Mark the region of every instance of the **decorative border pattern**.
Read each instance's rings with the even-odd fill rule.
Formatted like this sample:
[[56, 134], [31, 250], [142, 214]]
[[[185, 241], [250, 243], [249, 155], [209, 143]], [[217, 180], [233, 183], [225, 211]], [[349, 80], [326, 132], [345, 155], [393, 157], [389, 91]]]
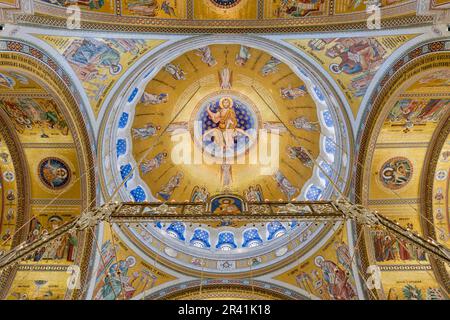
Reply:
[[202, 290], [214, 289], [215, 290], [221, 290], [225, 291], [231, 287], [242, 290], [248, 293], [248, 292], [253, 290], [264, 295], [274, 296], [280, 299], [287, 300], [310, 300], [306, 297], [297, 292], [288, 289], [274, 284], [260, 281], [247, 279], [248, 280], [236, 279], [231, 280], [215, 279], [206, 279], [202, 281], [195, 280], [175, 285], [155, 292], [145, 297], [144, 300], [168, 300], [191, 293], [195, 293], [199, 292], [200, 285], [202, 286]]
[[410, 143], [406, 142], [404, 143], [377, 143], [376, 146], [377, 149], [390, 148], [426, 148], [428, 147], [428, 143], [424, 142], [426, 143], [418, 142], [420, 143]]
[[67, 270], [69, 266], [65, 265], [30, 265], [26, 264], [28, 265], [19, 265], [17, 270], [20, 271], [35, 271], [40, 272], [44, 271], [44, 272], [65, 271]]
[[[213, 25], [209, 25], [192, 20], [187, 20], [177, 21], [176, 25], [173, 20], [168, 21], [159, 19], [151, 20], [146, 25], [138, 24], [140, 22], [131, 20], [126, 23], [116, 23], [81, 21], [81, 30], [90, 30], [107, 31], [140, 33], [145, 32], [151, 32], [175, 34], [184, 34], [189, 33], [193, 34], [224, 33], [242, 33], [247, 34], [251, 31], [253, 33], [291, 33], [314, 32], [327, 32], [350, 31], [367, 30], [367, 26], [366, 22], [338, 23], [342, 16], [335, 16], [340, 18], [333, 21], [321, 21], [314, 18], [302, 19], [300, 23], [294, 19], [286, 19], [286, 22], [280, 26], [274, 26], [274, 22], [272, 19], [258, 20], [252, 20], [243, 25], [236, 24], [236, 20], [226, 20], [218, 21]], [[66, 19], [62, 18], [46, 16], [24, 15], [16, 15], [16, 23], [26, 25], [37, 25], [41, 27], [66, 28]], [[416, 16], [412, 16], [389, 18], [382, 21], [382, 28], [385, 29], [428, 25], [433, 22], [433, 17], [427, 16]], [[348, 20], [349, 16], [343, 16]], [[119, 18], [115, 15], [114, 19]]]
[[82, 205], [83, 203], [83, 201], [82, 200], [74, 199], [65, 199], [59, 198], [55, 200], [47, 199], [42, 199], [34, 198], [30, 200], [30, 204], [33, 205], [46, 205], [52, 203], [50, 204], [61, 205], [66, 205], [64, 206], [71, 205]]
[[75, 147], [75, 144], [73, 143], [24, 143], [23, 142], [22, 147], [26, 149], [35, 148], [46, 148], [65, 149], [71, 149]]
[[392, 205], [411, 204], [415, 204], [420, 203], [420, 199], [416, 198], [407, 199], [405, 198], [401, 199], [397, 198], [393, 198], [391, 199], [374, 199], [368, 200], [368, 204], [371, 205]]
[[381, 269], [379, 270], [384, 271], [395, 271], [393, 272], [400, 271], [425, 271], [432, 270], [432, 266], [430, 265], [383, 265], [378, 267]]

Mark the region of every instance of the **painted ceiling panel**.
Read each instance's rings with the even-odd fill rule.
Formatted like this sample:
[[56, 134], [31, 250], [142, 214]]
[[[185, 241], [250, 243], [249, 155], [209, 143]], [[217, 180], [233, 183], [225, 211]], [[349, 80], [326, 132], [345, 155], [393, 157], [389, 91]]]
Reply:
[[[334, 199], [342, 193], [413, 232], [429, 237], [428, 223], [439, 243], [449, 246], [449, 138], [435, 150], [437, 136], [449, 114], [450, 105], [448, 57], [440, 59], [450, 47], [443, 39], [431, 44], [418, 43], [428, 37], [441, 37], [446, 31], [435, 26], [397, 30], [345, 32], [366, 27], [366, 2], [354, 0], [123, 0], [34, 0], [35, 13], [17, 16], [19, 23], [28, 21], [27, 28], [7, 26], [8, 37], [27, 33], [22, 41], [3, 40], [0, 44], [0, 116], [6, 120], [24, 159], [25, 177], [21, 177], [4, 133], [0, 130], [0, 250], [10, 249], [20, 219], [27, 219], [21, 239], [29, 243], [106, 200], [139, 202], [180, 202], [202, 208], [202, 213], [237, 215], [252, 212], [251, 202]], [[0, 293], [6, 299], [57, 299], [84, 298], [100, 300], [175, 298], [283, 297], [337, 300], [376, 299], [448, 299], [433, 260], [423, 249], [378, 228], [362, 229], [359, 225], [297, 221], [227, 221], [159, 221], [152, 223], [104, 224], [83, 234], [68, 234], [27, 256], [18, 266], [9, 287]], [[416, 16], [416, 0], [381, 0], [383, 28], [426, 22], [431, 16]], [[88, 34], [75, 30], [65, 32], [29, 27], [37, 22], [60, 27], [69, 5], [78, 5], [82, 11], [82, 28], [102, 30]], [[252, 141], [253, 131], [268, 130], [269, 148], [279, 154], [279, 163], [244, 163], [254, 150], [261, 152], [262, 137]], [[74, 265], [82, 267], [83, 290], [67, 290], [67, 281]], [[366, 264], [379, 267], [382, 287], [368, 291]], [[19, 214], [21, 206], [20, 182], [27, 183], [26, 217]], [[352, 129], [370, 130], [370, 134], [355, 146]], [[354, 160], [356, 151], [370, 153], [362, 164]], [[432, 0], [431, 8], [448, 7], [450, 1]], [[372, 106], [381, 110], [375, 119], [365, 116]], [[359, 195], [355, 187], [354, 177], [365, 179]], [[401, 70], [399, 77], [387, 91], [383, 86]], [[34, 42], [51, 49], [47, 54], [33, 47]], [[200, 31], [232, 34], [192, 36]], [[226, 294], [213, 287], [220, 284], [231, 289]], [[195, 296], [198, 284], [206, 287], [203, 295]], [[94, 133], [92, 140], [83, 130], [89, 126]], [[337, 35], [313, 32], [345, 30]], [[427, 59], [418, 67], [415, 59], [423, 55]], [[265, 36], [237, 34], [261, 31]], [[198, 164], [193, 156], [196, 151], [203, 157]], [[382, 100], [373, 99], [377, 93], [386, 94]], [[430, 199], [428, 210], [424, 205], [424, 198]], [[300, 34], [304, 27], [313, 33]], [[44, 63], [56, 72], [44, 69]], [[149, 30], [163, 33], [146, 34]]]
[[[447, 242], [447, 233], [440, 230], [447, 228], [446, 209], [445, 201], [446, 197], [447, 166], [445, 155], [440, 153], [441, 149], [433, 151], [436, 138], [447, 122], [450, 108], [448, 97], [448, 68], [438, 67], [433, 70], [424, 69], [423, 74], [417, 74], [403, 80], [390, 88], [390, 94], [378, 120], [379, 130], [375, 135], [376, 143], [371, 156], [371, 166], [369, 184], [366, 196], [369, 207], [396, 222], [412, 232], [428, 236], [431, 234], [422, 227], [432, 222], [435, 215], [439, 216], [434, 222], [437, 241]], [[402, 240], [396, 239], [382, 230], [370, 230], [366, 236], [366, 240], [369, 245], [369, 261], [378, 265], [382, 270], [383, 288], [380, 294], [386, 299], [438, 299], [442, 293], [437, 281], [437, 275], [432, 268], [433, 263], [424, 251]], [[423, 204], [431, 189], [426, 187], [428, 180], [433, 181], [432, 202], [437, 210], [431, 214], [432, 220], [426, 217], [427, 213]], [[429, 162], [436, 161], [429, 154], [435, 154], [439, 157], [436, 174], [429, 171]], [[442, 152], [447, 148], [445, 143]]]
[[64, 37], [48, 36], [37, 36], [54, 47], [65, 58], [83, 85], [94, 112], [97, 116], [102, 103], [119, 77], [126, 72], [129, 67], [141, 57], [161, 44], [165, 41], [162, 40], [119, 39], [121, 38], [112, 39], [90, 38]]
[[300, 40], [290, 39], [286, 41], [312, 57], [326, 70], [342, 89], [351, 106], [355, 118], [362, 100], [370, 84], [376, 73], [393, 52], [407, 42], [417, 36], [415, 35], [400, 35], [402, 36], [368, 37], [309, 39], [302, 39]]

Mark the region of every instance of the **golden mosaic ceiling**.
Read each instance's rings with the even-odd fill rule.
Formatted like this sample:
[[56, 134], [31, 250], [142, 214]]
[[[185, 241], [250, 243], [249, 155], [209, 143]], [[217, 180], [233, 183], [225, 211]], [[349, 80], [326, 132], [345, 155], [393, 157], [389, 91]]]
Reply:
[[[4, 250], [19, 243], [30, 242], [79, 215], [86, 206], [91, 191], [88, 180], [92, 177], [86, 167], [89, 158], [83, 149], [90, 146], [86, 142], [86, 133], [82, 123], [74, 119], [79, 111], [69, 104], [64, 93], [64, 87], [55, 83], [58, 80], [46, 66], [16, 53], [3, 53], [0, 71], [0, 116], [2, 125], [0, 146], [2, 159], [0, 165], [2, 176], [2, 211], [0, 223], [0, 251]], [[82, 244], [86, 236], [74, 234], [65, 236], [43, 250], [38, 250], [24, 260], [21, 266], [11, 274], [4, 274], [1, 280], [2, 284], [11, 276], [11, 291], [0, 291], [1, 298], [54, 299], [63, 299], [66, 293], [64, 285], [60, 280], [65, 278], [67, 268], [81, 257], [83, 251]], [[39, 287], [47, 285], [45, 290], [27, 291], [33, 281]], [[55, 272], [55, 278], [49, 281], [46, 272], [38, 272], [44, 269]], [[84, 141], [82, 148], [75, 148], [75, 140]], [[32, 273], [23, 270], [36, 270]]]
[[[176, 53], [174, 57], [163, 55], [157, 69], [151, 65], [143, 66], [142, 71], [126, 84], [125, 93], [117, 95], [118, 100], [111, 103], [109, 115], [104, 117], [105, 129], [102, 135], [114, 138], [100, 139], [105, 159], [102, 163], [102, 184], [107, 192], [112, 192], [119, 185], [121, 201], [134, 201], [211, 203], [210, 211], [215, 214], [226, 213], [237, 214], [246, 208], [242, 201], [250, 202], [288, 200], [316, 200], [329, 198], [332, 192], [331, 183], [326, 180], [325, 173], [344, 190], [347, 186], [348, 158], [352, 156], [345, 151], [349, 144], [347, 117], [330, 102], [331, 90], [325, 91], [306, 65], [278, 59], [267, 49], [236, 44], [210, 44]], [[240, 273], [249, 272], [248, 252], [259, 250], [254, 269], [255, 274], [265, 272], [285, 254], [314, 250], [316, 243], [325, 234], [333, 234], [332, 225], [305, 223], [266, 223], [255, 224], [237, 221], [230, 223], [200, 221], [196, 224], [181, 222], [136, 225], [121, 229], [118, 239], [131, 239], [148, 257], [160, 256], [166, 263], [189, 274], [199, 274], [199, 259], [203, 260], [205, 273], [235, 278]], [[280, 248], [284, 238], [288, 247]], [[148, 73], [147, 68], [156, 71]]]
[[[311, 26], [318, 31], [328, 29], [333, 25], [340, 29], [339, 25], [346, 23], [347, 28], [366, 28], [367, 15], [365, 2], [352, 0], [291, 0], [287, 1], [275, 0], [125, 0], [86, 0], [80, 1], [58, 0], [39, 0], [34, 3], [35, 17], [20, 16], [19, 20], [57, 26], [62, 23], [57, 20], [66, 16], [66, 8], [74, 4], [78, 5], [81, 9], [82, 28], [124, 31], [131, 27], [137, 27], [143, 30], [156, 27], [165, 30], [178, 30], [182, 32], [188, 30], [218, 30], [226, 28], [233, 28], [237, 31], [251, 28], [256, 31], [265, 32], [272, 30], [285, 31], [289, 29]], [[415, 17], [416, 0], [381, 0], [382, 17], [385, 23], [399, 26], [405, 24], [422, 23], [430, 19], [425, 17]], [[114, 15], [114, 25], [108, 24]]]
[[[399, 78], [385, 84], [384, 103], [380, 109], [374, 108], [378, 113], [369, 143], [373, 143], [368, 150], [367, 166], [358, 163], [367, 185], [361, 195], [361, 201], [371, 208], [412, 231], [428, 236], [434, 234], [436, 240], [448, 246], [448, 226], [445, 218], [448, 213], [447, 199], [448, 195], [448, 161], [445, 153], [448, 148], [447, 138], [450, 112], [450, 97], [448, 89], [449, 67], [448, 57], [437, 55], [431, 59], [413, 62], [405, 65]], [[402, 296], [408, 298], [414, 294], [420, 294], [421, 298], [431, 296], [441, 288], [445, 291], [448, 286], [448, 270], [436, 268], [435, 261], [418, 248], [398, 239], [393, 238], [382, 230], [369, 230], [365, 235], [369, 264], [377, 264], [382, 271], [383, 289], [378, 292], [385, 299], [398, 299]], [[407, 278], [416, 279], [415, 283], [407, 283]], [[434, 169], [428, 168], [434, 162]], [[442, 141], [437, 147], [436, 140]]]
[[[305, 153], [300, 161], [294, 156], [289, 157], [295, 147], [305, 147], [315, 159], [319, 156], [320, 136], [318, 113], [313, 98], [307, 92], [305, 84], [286, 64], [277, 62], [270, 64], [271, 57], [268, 53], [249, 48], [243, 49], [237, 45], [212, 45], [202, 50], [191, 51], [172, 61], [171, 65], [179, 68], [185, 74], [181, 80], [164, 69], [148, 83], [141, 101], [137, 104], [132, 129], [134, 159], [140, 159], [153, 144], [157, 143], [156, 147], [148, 154], [140, 168], [140, 175], [152, 190], [154, 195], [166, 184], [169, 178], [181, 171], [183, 179], [170, 198], [179, 201], [190, 200], [194, 187], [205, 188], [208, 194], [221, 193], [226, 187], [229, 191], [243, 195], [250, 186], [261, 187], [261, 196], [272, 200], [297, 197], [302, 187], [312, 175], [313, 164]], [[270, 139], [280, 139], [279, 152], [283, 155], [279, 170], [284, 173], [298, 191], [285, 193], [277, 187], [277, 180], [270, 178], [275, 172], [276, 163], [268, 164], [268, 171], [266, 175], [259, 162], [252, 165], [244, 158], [242, 164], [233, 164], [231, 176], [232, 181], [226, 182], [220, 163], [210, 165], [191, 163], [177, 165], [170, 152], [183, 138], [183, 134], [175, 132], [176, 129], [189, 130], [194, 136], [194, 121], [202, 119], [198, 114], [205, 103], [214, 103], [227, 96], [232, 98], [235, 103], [241, 103], [242, 109], [237, 110], [238, 125], [243, 128], [266, 129], [279, 129], [280, 134], [272, 138], [273, 133], [268, 136], [269, 149]], [[311, 130], [300, 130], [295, 128], [294, 122], [297, 117], [302, 117], [311, 123]], [[166, 154], [159, 168], [155, 168], [148, 163], [160, 153]], [[290, 130], [295, 130], [302, 142], [302, 146], [283, 128], [283, 123], [288, 124]], [[149, 136], [145, 130], [149, 125], [156, 129], [154, 135]], [[194, 145], [184, 144], [185, 152], [197, 148], [198, 144]], [[163, 129], [170, 124], [170, 133], [159, 137]], [[238, 60], [241, 50], [248, 50], [242, 57]], [[266, 66], [267, 74], [260, 71]], [[192, 141], [189, 135], [187, 142]]]
[[[393, 29], [342, 34], [327, 38], [313, 34], [277, 38], [274, 32], [349, 30], [366, 28], [366, 3], [354, 0], [123, 0], [38, 0], [33, 2], [34, 13], [16, 16], [17, 22], [65, 27], [66, 8], [75, 3], [82, 9], [82, 28], [106, 31], [98, 34], [70, 31], [62, 37], [57, 30], [28, 29], [25, 40], [1, 40], [0, 93], [0, 171], [1, 182], [0, 217], [0, 250], [8, 250], [21, 240], [32, 241], [45, 232], [79, 215], [87, 207], [108, 198], [119, 185], [116, 201], [201, 202], [213, 213], [240, 213], [247, 202], [269, 200], [319, 200], [336, 196], [324, 173], [361, 203], [408, 228], [449, 246], [449, 150], [450, 78], [448, 53], [449, 43], [440, 39], [428, 44], [423, 38], [446, 30], [412, 28], [404, 32]], [[156, 298], [196, 298], [205, 276], [203, 298], [286, 298], [281, 292], [294, 298], [348, 300], [360, 298], [405, 299], [442, 299], [448, 291], [448, 270], [420, 249], [379, 230], [367, 230], [347, 224], [327, 224], [297, 221], [253, 223], [238, 221], [184, 223], [180, 221], [150, 224], [102, 224], [95, 234], [70, 235], [22, 260], [7, 282], [0, 278], [1, 297], [9, 299], [55, 299], [85, 297], [98, 300]], [[261, 171], [263, 165], [227, 164], [229, 149], [241, 156], [251, 153], [250, 129], [277, 129], [268, 136], [280, 138], [280, 164], [276, 170]], [[382, 0], [383, 26], [394, 27], [430, 22], [430, 17], [416, 15], [417, 0]], [[67, 272], [74, 262], [83, 268], [82, 290], [66, 290]], [[205, 151], [207, 159], [220, 158], [218, 163], [182, 163], [174, 150], [178, 147], [178, 156], [191, 150]], [[381, 271], [381, 288], [371, 291], [365, 289], [366, 264], [377, 265]], [[214, 35], [189, 38], [188, 32], [247, 32], [251, 29], [270, 36]], [[107, 31], [163, 31], [171, 34], [148, 34], [108, 33]], [[98, 149], [97, 182], [92, 174], [95, 145]], [[434, 8], [449, 7], [450, 1], [433, 0]], [[21, 30], [7, 27], [8, 35], [14, 39]], [[354, 147], [352, 130], [361, 130]], [[25, 220], [23, 231], [15, 238], [14, 233]], [[94, 130], [95, 139], [89, 140], [86, 130]], [[1, 0], [2, 9], [15, 1]], [[223, 128], [234, 130], [232, 136], [225, 135]], [[353, 152], [358, 151], [361, 156], [354, 163]], [[180, 42], [175, 32], [186, 33]], [[255, 277], [250, 291], [247, 279]]]

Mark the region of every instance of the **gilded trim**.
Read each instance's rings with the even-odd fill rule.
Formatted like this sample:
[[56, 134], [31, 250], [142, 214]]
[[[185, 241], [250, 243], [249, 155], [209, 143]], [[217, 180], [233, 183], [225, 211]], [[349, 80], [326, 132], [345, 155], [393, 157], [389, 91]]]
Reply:
[[179, 284], [160, 290], [148, 295], [143, 299], [148, 300], [159, 300], [190, 299], [188, 298], [198, 299], [200, 293], [208, 295], [212, 298], [219, 298], [224, 296], [217, 295], [211, 296], [211, 293], [230, 290], [239, 291], [247, 296], [252, 295], [260, 295], [282, 300], [310, 300], [299, 293], [274, 284], [251, 279], [232, 280], [210, 279], [204, 279], [203, 281], [195, 280]]
[[[161, 19], [149, 20], [149, 24], [133, 24], [134, 18], [129, 23], [119, 22], [115, 23], [82, 21], [80, 30], [114, 31], [115, 32], [150, 33], [189, 34], [228, 33], [249, 33], [250, 30], [253, 33], [293, 33], [316, 32], [333, 32], [367, 30], [367, 24], [365, 20], [362, 22], [338, 23], [343, 17], [348, 22], [349, 16], [343, 16], [333, 16], [339, 18], [334, 21], [321, 21], [316, 18], [306, 18], [300, 22], [294, 19], [285, 19], [284, 23], [276, 26], [273, 19], [255, 20], [243, 21], [247, 23], [239, 25], [236, 21], [243, 22], [239, 20], [226, 20], [216, 21], [212, 26], [208, 20], [204, 21], [184, 20], [165, 20]], [[67, 22], [65, 18], [57, 17], [30, 15], [17, 15], [15, 23], [23, 25], [37, 25], [41, 27], [67, 28]], [[427, 16], [419, 16], [411, 15], [409, 16], [388, 18], [382, 21], [382, 28], [385, 29], [430, 25], [433, 21], [433, 17]], [[118, 16], [113, 16], [112, 19], [118, 19]]]

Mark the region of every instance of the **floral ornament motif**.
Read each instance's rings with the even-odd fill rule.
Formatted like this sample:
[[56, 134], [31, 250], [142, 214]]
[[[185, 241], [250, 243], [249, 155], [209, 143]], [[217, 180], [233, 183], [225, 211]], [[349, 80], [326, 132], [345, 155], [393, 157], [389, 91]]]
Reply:
[[224, 271], [228, 270], [232, 270], [235, 269], [236, 266], [235, 261], [218, 261], [217, 264], [217, 269]]
[[15, 177], [13, 172], [9, 171], [5, 171], [7, 172], [4, 172], [3, 177], [6, 182], [10, 182], [14, 181]]
[[436, 180], [441, 181], [445, 180], [447, 177], [447, 172], [444, 170], [438, 170], [436, 174]]

